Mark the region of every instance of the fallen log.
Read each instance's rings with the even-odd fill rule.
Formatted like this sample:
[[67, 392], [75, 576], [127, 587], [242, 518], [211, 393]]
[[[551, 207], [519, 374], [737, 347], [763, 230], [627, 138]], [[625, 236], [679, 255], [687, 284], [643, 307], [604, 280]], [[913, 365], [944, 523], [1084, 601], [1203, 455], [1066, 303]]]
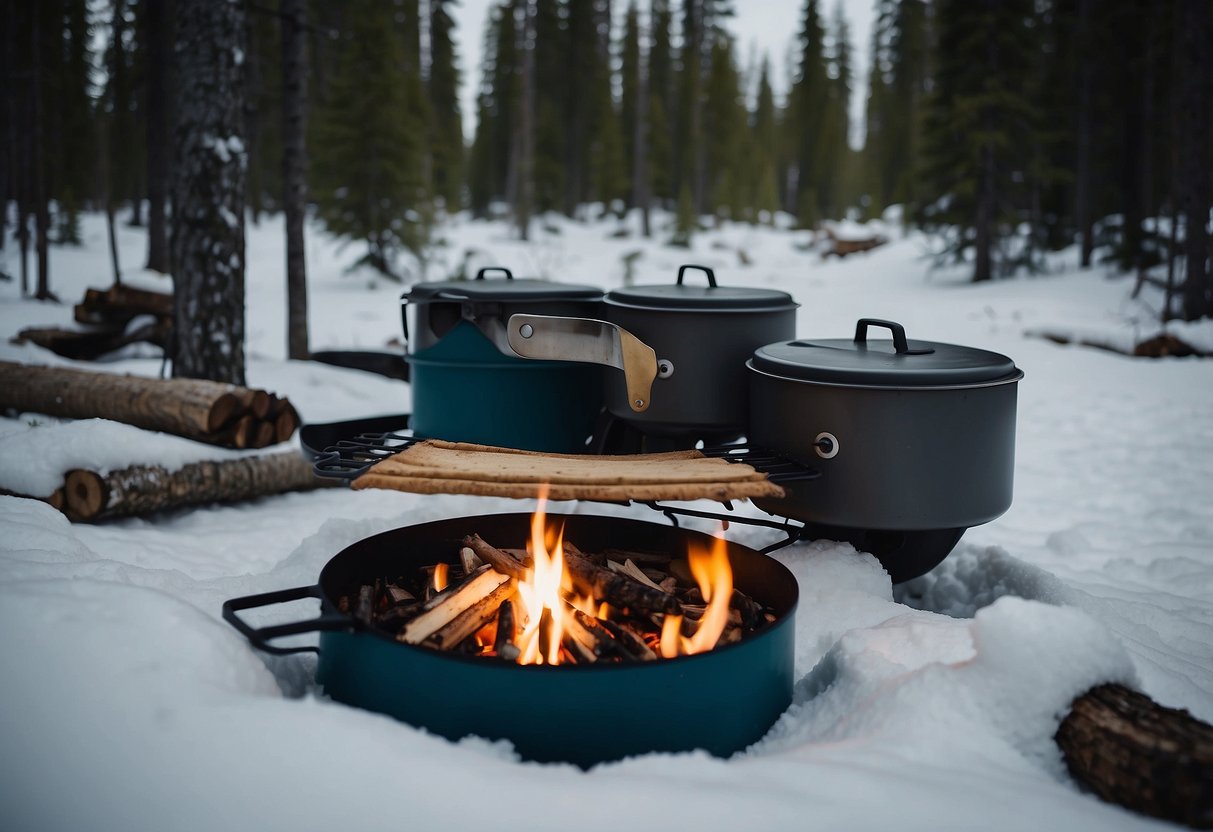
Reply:
[[18, 332], [14, 339], [17, 343], [28, 342], [49, 350], [60, 356], [74, 360], [93, 360], [130, 344], [144, 342], [163, 348], [168, 341], [170, 325], [163, 321], [153, 321], [127, 331], [123, 329], [113, 329], [82, 331], [57, 328], [27, 328]]
[[1195, 719], [1187, 711], [1163, 707], [1145, 695], [1118, 684], [1103, 684], [1075, 699], [1054, 738], [1074, 779], [1103, 799], [1140, 813], [1201, 829], [1213, 829], [1213, 726]]
[[[228, 447], [264, 447], [289, 438], [299, 423], [297, 412], [284, 398], [280, 414], [270, 419], [270, 396], [263, 391], [199, 379], [158, 379], [0, 362], [0, 407], [70, 418], [104, 418]], [[261, 408], [268, 418], [262, 421], [248, 407]]]
[[218, 461], [205, 461], [188, 464], [175, 471], [149, 465], [138, 465], [104, 474], [78, 468], [67, 473], [62, 499], [64, 512], [71, 520], [89, 522], [116, 517], [140, 515], [178, 507], [215, 502], [230, 502], [286, 492], [332, 486], [334, 481], [315, 476], [310, 464], [294, 451]]

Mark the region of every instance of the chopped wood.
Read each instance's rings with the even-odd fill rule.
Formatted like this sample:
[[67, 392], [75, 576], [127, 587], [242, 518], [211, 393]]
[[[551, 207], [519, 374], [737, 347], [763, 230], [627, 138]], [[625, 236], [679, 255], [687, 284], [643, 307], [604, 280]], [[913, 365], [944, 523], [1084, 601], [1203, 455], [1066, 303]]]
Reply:
[[432, 646], [441, 649], [450, 649], [478, 631], [497, 616], [500, 605], [516, 593], [516, 585], [512, 580], [506, 579], [496, 586], [488, 594], [461, 613], [423, 642], [428, 646]]
[[472, 549], [466, 546], [462, 546], [459, 553], [462, 570], [465, 575], [469, 575], [478, 568], [483, 565], [483, 561], [478, 557]]
[[643, 661], [655, 660], [657, 656], [637, 633], [629, 626], [606, 619], [597, 619], [602, 627], [619, 643], [621, 647], [631, 658]]
[[392, 603], [397, 604], [416, 600], [415, 595], [406, 589], [395, 584], [388, 584], [386, 589], [388, 594], [391, 599]]
[[300, 424], [300, 419], [296, 410], [290, 403], [284, 400], [285, 406], [276, 416], [272, 416], [276, 441], [281, 442], [288, 441]]
[[659, 589], [648, 586], [630, 577], [615, 573], [593, 564], [588, 558], [565, 545], [565, 567], [578, 590], [584, 594], [604, 600], [617, 607], [626, 607], [645, 612], [681, 613], [681, 606], [677, 599]]
[[1196, 828], [1213, 829], [1213, 727], [1191, 716], [1187, 711], [1163, 707], [1145, 695], [1118, 684], [1107, 684], [1091, 689], [1073, 701], [1054, 738], [1063, 755], [1072, 776], [1103, 799], [1138, 812]]
[[310, 464], [294, 451], [214, 461], [204, 461], [188, 464], [174, 471], [151, 465], [133, 466], [104, 474], [81, 469], [68, 472], [63, 493], [63, 511], [71, 520], [90, 522], [116, 517], [142, 515], [158, 511], [213, 502], [231, 502], [286, 492], [332, 486], [335, 482], [315, 476]]
[[668, 570], [668, 566], [673, 558], [670, 553], [644, 552], [633, 550], [624, 550], [613, 548], [605, 548], [602, 553], [606, 558], [615, 560], [621, 563], [630, 560], [641, 566], [655, 566]]
[[464, 612], [485, 598], [502, 584], [509, 580], [507, 576], [490, 569], [481, 572], [452, 591], [442, 593], [426, 606], [426, 610], [412, 620], [397, 637], [402, 641], [413, 644], [417, 644], [427, 639]]
[[133, 343], [146, 342], [163, 348], [167, 342], [169, 334], [168, 326], [155, 320], [130, 329], [72, 330], [54, 327], [40, 327], [21, 329], [13, 340], [18, 343], [28, 342], [49, 350], [58, 355], [74, 360], [93, 360]]
[[490, 565], [499, 573], [518, 580], [526, 580], [528, 570], [525, 565], [513, 556], [498, 549], [485, 541], [477, 534], [472, 534], [464, 538], [463, 545], [473, 551], [481, 560]]
[[615, 561], [608, 560], [607, 565], [611, 571], [627, 576], [657, 591], [665, 593], [664, 589], [651, 579], [632, 561], [629, 558], [625, 563], [621, 564]]
[[497, 628], [494, 643], [494, 651], [498, 657], [511, 661], [516, 660], [519, 653], [518, 649], [514, 642], [517, 636], [513, 602], [506, 598], [499, 606], [497, 616]]
[[369, 626], [372, 621], [372, 615], [374, 606], [373, 601], [374, 596], [373, 587], [369, 585], [362, 585], [359, 590], [357, 605], [354, 613], [356, 618]]
[[[67, 418], [103, 418], [229, 447], [252, 447], [261, 442], [268, 445], [258, 419], [245, 411], [243, 403], [249, 388], [197, 379], [161, 379], [0, 362], [0, 408], [42, 413]], [[292, 434], [299, 420], [288, 402], [283, 423], [275, 422], [270, 430], [275, 440], [288, 429]]]

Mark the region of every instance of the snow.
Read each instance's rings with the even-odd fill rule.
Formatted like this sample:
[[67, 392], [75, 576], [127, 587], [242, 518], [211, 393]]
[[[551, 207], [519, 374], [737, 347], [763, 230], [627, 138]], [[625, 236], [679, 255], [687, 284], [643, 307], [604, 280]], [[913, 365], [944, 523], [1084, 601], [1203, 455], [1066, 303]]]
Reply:
[[[621, 806], [640, 828], [1137, 829], [1158, 824], [1095, 800], [1069, 781], [1050, 737], [1073, 696], [1103, 680], [1133, 683], [1161, 702], [1213, 720], [1213, 364], [1199, 359], [1144, 360], [1028, 336], [1030, 330], [1069, 327], [1129, 341], [1151, 326], [1150, 299], [1129, 301], [1133, 279], [1077, 269], [1073, 250], [1052, 258], [1048, 275], [971, 286], [961, 270], [929, 269], [924, 238], [888, 224], [889, 245], [838, 262], [811, 252], [809, 233], [732, 224], [696, 235], [690, 250], [667, 248], [669, 216], [659, 215], [656, 241], [640, 239], [636, 218], [579, 223], [545, 216], [524, 245], [501, 222], [445, 221], [427, 271], [432, 280], [494, 264], [570, 282], [620, 286], [631, 253], [638, 283], [670, 280], [681, 262], [709, 264], [722, 283], [780, 288], [798, 298], [800, 337], [848, 337], [858, 316], [898, 319], [911, 337], [964, 344], [1009, 354], [1021, 369], [1014, 505], [1001, 519], [970, 530], [952, 555], [931, 574], [894, 588], [875, 558], [829, 541], [799, 544], [777, 554], [799, 580], [794, 703], [761, 742], [728, 761], [697, 754], [641, 756], [590, 770], [520, 762], [507, 744], [474, 739], [451, 743], [385, 717], [335, 703], [314, 685], [314, 656], [261, 656], [219, 618], [220, 604], [231, 597], [314, 583], [322, 566], [344, 546], [379, 531], [446, 517], [522, 509], [514, 500], [332, 489], [79, 526], [39, 501], [0, 496], [0, 798], [6, 829], [293, 830], [345, 827], [360, 813], [408, 828], [620, 828]], [[290, 397], [306, 420], [315, 422], [407, 411], [408, 386], [379, 376], [285, 359], [285, 279], [281, 218], [248, 228], [246, 348], [250, 383]], [[71, 423], [27, 414], [0, 421], [0, 488], [44, 495], [76, 464], [110, 468], [146, 461], [172, 467], [231, 452], [98, 420]], [[362, 251], [311, 228], [307, 237], [312, 348], [391, 349], [400, 339], [399, 285], [350, 265]], [[81, 249], [53, 248], [52, 288], [67, 301], [110, 281], [104, 222], [88, 215]], [[103, 364], [77, 364], [5, 339], [0, 359], [155, 376], [161, 367], [155, 351], [131, 349]], [[16, 283], [0, 283], [0, 334], [35, 325], [71, 325], [71, 307], [21, 300]], [[144, 257], [142, 230], [118, 228], [125, 282], [164, 290], [169, 280], [130, 268]], [[557, 503], [554, 509], [661, 520], [644, 508]], [[256, 624], [308, 615], [314, 601], [250, 614]], [[754, 546], [772, 542], [770, 531], [734, 525], [728, 536]], [[17, 275], [14, 246], [5, 247], [3, 269]]]

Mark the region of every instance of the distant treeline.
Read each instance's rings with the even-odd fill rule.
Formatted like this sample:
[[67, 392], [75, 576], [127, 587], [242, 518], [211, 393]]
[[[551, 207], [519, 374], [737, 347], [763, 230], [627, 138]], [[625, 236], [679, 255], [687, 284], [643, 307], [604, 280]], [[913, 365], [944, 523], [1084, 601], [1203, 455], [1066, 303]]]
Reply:
[[[711, 217], [761, 222], [784, 210], [806, 229], [855, 209], [862, 219], [900, 203], [904, 222], [936, 232], [940, 258], [971, 261], [975, 281], [1041, 266], [1043, 253], [1080, 241], [1084, 265], [1104, 257], [1174, 289], [1176, 315], [1213, 316], [1207, 225], [1213, 182], [1212, 4], [1203, 0], [876, 0], [871, 67], [856, 67], [843, 11], [809, 0], [787, 30], [798, 32], [788, 90], [772, 90], [769, 57], [744, 67], [729, 28], [730, 0], [630, 0], [621, 17], [613, 0], [503, 0], [492, 5], [483, 33], [483, 63], [478, 72], [474, 140], [464, 144], [450, 0], [312, 0], [306, 12], [307, 203], [332, 232], [367, 242], [366, 263], [395, 275], [402, 250], [425, 259], [440, 212], [467, 208], [480, 217], [507, 211], [523, 238], [542, 211], [579, 216], [593, 203], [612, 211], [641, 208], [646, 235], [649, 208], [662, 205], [677, 217], [669, 241], [682, 244]], [[0, 0], [4, 5], [3, 64], [5, 237], [24, 247], [78, 238], [76, 215], [85, 206], [121, 208], [153, 232], [149, 266], [168, 271], [164, 250], [174, 82], [164, 54], [173, 39], [173, 0]], [[282, 0], [237, 0], [244, 12], [243, 66], [247, 205], [252, 217], [282, 208], [285, 130], [304, 119], [283, 119]], [[850, 90], [867, 71], [865, 146], [848, 146]], [[747, 3], [745, 13], [769, 13]]]

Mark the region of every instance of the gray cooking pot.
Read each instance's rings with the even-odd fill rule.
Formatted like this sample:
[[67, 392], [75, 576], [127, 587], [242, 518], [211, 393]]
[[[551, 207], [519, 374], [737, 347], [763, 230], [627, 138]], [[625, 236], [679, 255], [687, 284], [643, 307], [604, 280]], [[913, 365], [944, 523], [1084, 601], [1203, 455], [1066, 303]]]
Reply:
[[[1024, 376], [1007, 356], [964, 346], [908, 339], [900, 323], [862, 318], [853, 340], [790, 341], [763, 346], [748, 363], [751, 389], [750, 443], [809, 464], [822, 472], [818, 479], [794, 484], [784, 499], [755, 501], [764, 510], [810, 523], [864, 530], [957, 531], [943, 556], [965, 529], [999, 517], [1011, 504], [1014, 460], [1017, 382]], [[868, 342], [869, 326], [891, 329], [894, 341]]]
[[[605, 322], [592, 323], [628, 333], [655, 351], [657, 370], [648, 401], [641, 406], [627, 372], [605, 374], [605, 402], [611, 414], [634, 425], [649, 434], [671, 436], [731, 436], [746, 432], [749, 390], [745, 362], [758, 346], [794, 336], [797, 305], [787, 293], [766, 289], [718, 286], [712, 269], [703, 266], [682, 265], [675, 284], [649, 285], [613, 290], [603, 300]], [[555, 317], [516, 316], [510, 320], [509, 343], [517, 354], [540, 359], [595, 360], [576, 355], [564, 338], [572, 326], [590, 327], [591, 322]], [[708, 286], [683, 284], [686, 270], [696, 269], [706, 273]], [[526, 337], [520, 337], [521, 326], [529, 327]]]

